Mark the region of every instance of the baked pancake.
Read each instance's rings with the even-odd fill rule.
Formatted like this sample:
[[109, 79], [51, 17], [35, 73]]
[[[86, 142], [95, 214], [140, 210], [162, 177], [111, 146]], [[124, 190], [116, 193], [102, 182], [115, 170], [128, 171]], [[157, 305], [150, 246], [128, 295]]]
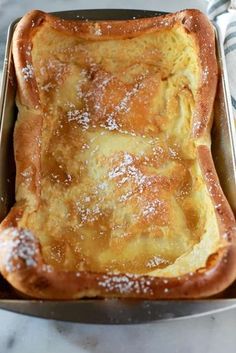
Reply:
[[15, 126], [14, 141], [16, 168], [16, 202], [1, 226], [0, 241], [0, 269], [3, 275], [16, 289], [31, 297], [57, 299], [102, 296], [153, 298], [192, 298], [209, 296], [221, 291], [236, 278], [235, 219], [219, 184], [210, 152], [210, 133], [218, 73], [213, 28], [204, 15], [195, 9], [159, 17], [125, 21], [66, 21], [38, 11], [29, 12], [18, 24], [13, 37], [13, 54], [18, 86], [17, 94], [18, 118]]

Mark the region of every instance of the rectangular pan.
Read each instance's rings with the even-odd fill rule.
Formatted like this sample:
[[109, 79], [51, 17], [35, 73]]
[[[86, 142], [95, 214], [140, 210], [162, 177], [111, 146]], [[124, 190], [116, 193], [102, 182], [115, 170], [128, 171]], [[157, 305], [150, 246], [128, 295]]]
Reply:
[[[16, 292], [0, 276], [0, 308], [24, 314], [46, 318], [85, 323], [110, 324], [125, 324], [151, 322], [166, 319], [172, 320], [177, 318], [204, 315], [236, 307], [236, 284], [234, 284], [222, 294], [216, 298], [201, 300], [188, 300], [156, 301], [115, 299], [84, 299], [76, 301], [54, 301], [30, 300], [18, 296]], [[215, 27], [216, 35], [218, 60], [220, 69], [220, 76], [214, 110], [214, 122], [212, 132], [212, 154], [223, 190], [235, 214], [236, 214], [236, 138], [227, 76], [222, 41], [217, 27]], [[5, 217], [14, 201], [15, 166], [13, 152], [13, 130], [17, 115], [17, 110], [15, 104], [15, 82], [14, 69], [11, 54], [11, 40], [17, 20], [11, 24], [9, 28], [3, 72], [0, 106], [1, 125], [0, 136], [0, 221]], [[121, 20], [162, 15], [163, 12], [136, 10], [99, 9], [101, 10], [82, 10], [52, 13], [66, 19]]]

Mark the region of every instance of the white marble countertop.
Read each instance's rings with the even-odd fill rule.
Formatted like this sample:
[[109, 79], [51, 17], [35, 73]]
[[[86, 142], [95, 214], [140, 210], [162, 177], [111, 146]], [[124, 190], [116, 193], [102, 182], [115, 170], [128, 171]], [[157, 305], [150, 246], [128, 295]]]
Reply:
[[184, 319], [173, 321], [160, 322], [153, 324], [147, 324], [128, 326], [123, 325], [119, 326], [105, 325], [89, 325], [46, 320], [42, 319], [38, 319], [2, 311], [0, 311], [0, 353], [62, 353], [66, 352], [71, 353], [93, 352], [98, 353], [223, 353], [235, 353], [236, 349], [236, 337], [235, 333], [236, 321], [236, 310], [231, 310], [226, 312], [201, 318], [189, 319]]
[[[56, 353], [66, 352], [73, 353], [87, 352], [106, 353], [110, 352], [115, 353], [140, 353], [174, 352], [187, 353], [219, 353], [223, 352], [232, 353], [236, 352], [236, 336], [234, 332], [236, 325], [236, 309], [199, 318], [160, 322], [151, 324], [127, 326], [95, 325], [89, 325], [46, 320], [29, 317], [0, 310], [0, 353]], [[0, 66], [2, 63], [7, 27], [12, 20], [22, 15], [27, 11], [34, 8], [51, 11], [92, 8], [128, 8], [173, 11], [183, 8], [195, 7], [204, 11], [205, 5], [204, 0], [184, 0], [180, 1], [142, 0], [97, 1], [83, 0], [55, 0], [51, 1], [45, 0], [38, 1], [26, 0], [0, 0]]]

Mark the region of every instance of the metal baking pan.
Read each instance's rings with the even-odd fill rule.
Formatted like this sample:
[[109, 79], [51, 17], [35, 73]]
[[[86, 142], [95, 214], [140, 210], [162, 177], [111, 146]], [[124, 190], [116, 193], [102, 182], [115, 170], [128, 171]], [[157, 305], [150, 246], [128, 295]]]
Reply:
[[[110, 324], [126, 324], [150, 322], [162, 320], [204, 315], [236, 307], [236, 283], [219, 296], [210, 299], [196, 300], [149, 301], [145, 300], [105, 299], [84, 299], [76, 301], [62, 301], [32, 300], [21, 298], [0, 276], [0, 308], [24, 314], [46, 318], [85, 323]], [[212, 153], [223, 190], [235, 214], [236, 214], [236, 139], [225, 62], [223, 47], [217, 27], [215, 27], [220, 75], [214, 110], [214, 121], [212, 131]], [[17, 20], [10, 25], [8, 35], [4, 65], [0, 103], [1, 128], [0, 135], [0, 221], [4, 218], [14, 202], [14, 191], [15, 168], [13, 152], [13, 129], [17, 114], [15, 103], [15, 82], [14, 71], [11, 54], [11, 40]], [[98, 20], [111, 19], [115, 20], [157, 16], [163, 12], [136, 10], [105, 10], [83, 10], [53, 13], [63, 18], [72, 19], [91, 19]]]

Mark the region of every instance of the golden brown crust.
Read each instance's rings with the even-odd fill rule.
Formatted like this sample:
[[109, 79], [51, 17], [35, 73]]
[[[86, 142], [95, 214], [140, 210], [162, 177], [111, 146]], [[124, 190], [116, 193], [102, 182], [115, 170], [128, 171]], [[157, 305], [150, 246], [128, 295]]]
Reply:
[[211, 154], [208, 147], [204, 145], [200, 145], [198, 148], [198, 156], [202, 170], [202, 173], [204, 177], [209, 193], [211, 196], [216, 212], [221, 232], [226, 238], [228, 237], [227, 233], [232, 231], [231, 230], [235, 231], [235, 220], [234, 215], [231, 209], [225, 196], [224, 195], [220, 185], [214, 165]]
[[[21, 103], [30, 107], [39, 108], [39, 98], [37, 84], [33, 72], [30, 80], [22, 78], [22, 70], [32, 65], [31, 49], [32, 47], [32, 40], [36, 32], [44, 22], [49, 23], [52, 28], [65, 33], [78, 35], [80, 38], [89, 39], [103, 40], [135, 37], [141, 34], [155, 31], [157, 29], [167, 29], [180, 24], [184, 26], [185, 30], [195, 37], [199, 51], [199, 59], [202, 70], [202, 76], [198, 96], [199, 94], [198, 105], [195, 111], [193, 134], [196, 138], [204, 134], [205, 129], [210, 129], [211, 125], [211, 109], [215, 96], [218, 70], [215, 53], [214, 38], [214, 30], [207, 19], [204, 14], [197, 10], [193, 10], [181, 11], [176, 14], [172, 14], [153, 18], [146, 18], [134, 20], [123, 21], [104, 21], [100, 22], [72, 21], [68, 21], [51, 16], [40, 11], [35, 10], [25, 15], [19, 23], [13, 37], [13, 51], [18, 83]], [[206, 96], [208, 99], [201, 99]], [[29, 51], [24, 49], [29, 47]]]
[[218, 70], [214, 44], [215, 40], [215, 35], [213, 27], [209, 25], [209, 22], [203, 14], [199, 12], [197, 16], [195, 14], [195, 9], [191, 15], [186, 17], [183, 13], [182, 22], [187, 30], [194, 36], [197, 43], [197, 47], [199, 48], [199, 59], [202, 70], [201, 83], [199, 88], [197, 104], [194, 116], [193, 127], [193, 137], [200, 137], [210, 131], [213, 116], [211, 116], [212, 107], [214, 102], [217, 84]]
[[36, 298], [53, 299], [77, 299], [83, 297], [92, 297], [96, 296], [105, 297], [124, 297], [156, 299], [199, 298], [210, 296], [220, 292], [230, 283], [235, 279], [235, 256], [236, 252], [235, 235], [235, 229], [228, 229], [227, 238], [234, 238], [233, 242], [209, 258], [206, 268], [202, 268], [195, 272], [174, 278], [165, 278], [127, 274], [120, 274], [116, 275], [108, 273], [104, 274], [98, 273], [57, 271], [43, 263], [40, 251], [40, 246], [34, 237], [30, 232], [12, 227], [7, 229], [1, 233], [1, 255], [0, 268], [3, 275], [15, 288], [23, 293]]
[[[174, 278], [155, 277], [125, 274], [116, 275], [108, 273], [76, 272], [57, 271], [43, 263], [40, 245], [32, 233], [23, 229], [17, 229], [13, 217], [20, 217], [23, 205], [15, 206], [1, 225], [0, 241], [2, 245], [0, 249], [0, 271], [9, 282], [20, 291], [30, 296], [38, 298], [63, 299], [78, 298], [85, 296], [120, 297], [129, 297], [154, 299], [177, 298], [196, 298], [209, 296], [221, 291], [236, 278], [236, 234], [234, 217], [220, 187], [208, 146], [198, 146], [198, 158], [207, 187], [215, 207], [222, 243], [217, 253], [211, 255], [206, 263], [206, 267], [189, 274]], [[161, 28], [170, 28], [175, 25], [183, 25], [186, 31], [194, 37], [199, 49], [199, 59], [202, 70], [201, 84], [197, 94], [198, 99], [194, 117], [194, 121], [192, 134], [194, 138], [206, 136], [211, 126], [211, 113], [216, 90], [217, 72], [214, 43], [214, 31], [205, 16], [197, 10], [186, 10], [173, 15], [128, 21], [104, 21], [100, 23], [80, 21], [66, 21], [58, 19], [39, 11], [34, 11], [24, 16], [18, 25], [14, 35], [13, 44], [13, 52], [18, 84], [18, 99], [21, 106], [25, 106], [26, 112], [20, 115], [15, 132], [15, 154], [17, 162], [17, 171], [16, 184], [18, 188], [22, 183], [22, 178], [28, 179], [28, 188], [35, 197], [36, 204], [40, 194], [40, 134], [43, 115], [41, 108], [37, 84], [32, 65], [31, 49], [33, 44], [32, 40], [37, 31], [45, 22], [55, 29], [60, 31], [87, 39], [106, 40], [112, 38], [131, 38], [141, 34], [154, 31]], [[30, 177], [21, 174], [30, 167]], [[27, 109], [31, 110], [32, 114], [27, 113]]]
[[[125, 21], [125, 26], [123, 21], [104, 21], [99, 23], [99, 30], [102, 35], [96, 35], [97, 28], [95, 22], [75, 21], [68, 21], [56, 18], [40, 11], [35, 10], [25, 15], [18, 24], [13, 37], [13, 49], [14, 63], [17, 76], [19, 101], [20, 104], [37, 111], [39, 111], [38, 116], [32, 117], [38, 120], [35, 127], [34, 122], [27, 123], [32, 130], [32, 137], [29, 143], [34, 142], [33, 135], [39, 133], [38, 128], [42, 123], [42, 110], [40, 113], [40, 102], [38, 88], [32, 64], [32, 59], [31, 52], [33, 45], [32, 40], [36, 32], [44, 22], [48, 23], [54, 28], [70, 34], [77, 34], [81, 37], [87, 39], [105, 40], [111, 38], [129, 38], [144, 33], [154, 31], [158, 28], [170, 28], [176, 24], [182, 23], [186, 31], [191, 33], [195, 38], [199, 52], [199, 60], [203, 71], [198, 93], [197, 107], [194, 112], [193, 129], [192, 133], [194, 137], [200, 137], [210, 130], [212, 122], [211, 112], [216, 92], [217, 76], [218, 71], [215, 53], [214, 40], [214, 31], [207, 19], [200, 11], [196, 10], [180, 11], [179, 13], [159, 17]], [[29, 153], [29, 149], [21, 145], [22, 138], [15, 131], [15, 140], [21, 147], [21, 152], [22, 156]], [[39, 162], [33, 164], [33, 169], [39, 173]], [[19, 183], [19, 172], [17, 172], [16, 187]], [[32, 155], [37, 156], [38, 154], [34, 153], [32, 143], [31, 145]], [[39, 190], [39, 184], [34, 186]], [[37, 145], [34, 149], [38, 149]]]
[[19, 99], [21, 104], [35, 109], [39, 109], [39, 98], [38, 89], [32, 66], [32, 58], [31, 54], [32, 46], [32, 39], [35, 33], [39, 27], [45, 19], [45, 15], [39, 11], [32, 11], [24, 16], [22, 20], [18, 23], [17, 28], [14, 33], [12, 43], [12, 49], [14, 57], [14, 62], [18, 85], [18, 91]]
[[16, 191], [23, 183], [35, 196], [37, 200], [39, 198], [40, 190], [40, 139], [42, 120], [42, 116], [32, 110], [31, 114], [26, 113], [25, 115], [19, 116], [15, 126], [14, 133], [14, 150], [15, 158], [18, 162], [16, 172]]

